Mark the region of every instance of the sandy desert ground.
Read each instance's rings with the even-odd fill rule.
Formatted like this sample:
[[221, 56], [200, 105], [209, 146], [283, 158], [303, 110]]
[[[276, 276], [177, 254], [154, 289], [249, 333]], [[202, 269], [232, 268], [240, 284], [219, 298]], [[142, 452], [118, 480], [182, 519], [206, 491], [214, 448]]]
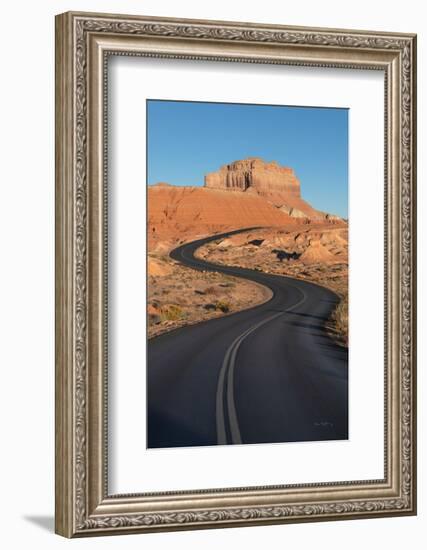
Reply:
[[153, 337], [178, 327], [199, 322], [254, 306], [269, 299], [271, 295], [268, 289], [256, 284], [236, 278], [213, 272], [201, 272], [182, 266], [164, 254], [150, 254], [148, 260], [148, 336]]

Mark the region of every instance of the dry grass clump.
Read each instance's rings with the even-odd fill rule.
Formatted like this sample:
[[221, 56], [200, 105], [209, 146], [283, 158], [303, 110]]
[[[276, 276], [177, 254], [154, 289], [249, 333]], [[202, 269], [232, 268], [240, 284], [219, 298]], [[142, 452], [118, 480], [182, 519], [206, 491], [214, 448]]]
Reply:
[[171, 304], [161, 308], [160, 319], [161, 322], [166, 321], [177, 321], [185, 317], [185, 313], [181, 307], [175, 304]]
[[347, 294], [341, 298], [341, 300], [333, 312], [331, 316], [330, 320], [332, 327], [331, 327], [336, 336], [338, 337], [342, 344], [348, 346], [348, 294]]
[[217, 294], [217, 290], [216, 287], [212, 286], [208, 286], [208, 287], [204, 289], [204, 294], [208, 295], [212, 295]]
[[215, 304], [216, 309], [221, 311], [223, 313], [228, 313], [230, 310], [231, 305], [230, 302], [222, 300], [218, 301]]

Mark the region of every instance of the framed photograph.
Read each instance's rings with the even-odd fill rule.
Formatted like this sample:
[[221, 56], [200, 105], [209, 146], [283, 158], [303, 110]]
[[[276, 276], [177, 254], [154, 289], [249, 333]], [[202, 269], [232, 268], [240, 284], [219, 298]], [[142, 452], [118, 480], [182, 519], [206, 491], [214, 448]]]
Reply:
[[409, 34], [325, 29], [69, 12], [56, 17], [56, 533], [68, 537], [406, 515], [416, 514], [415, 319], [416, 36]]

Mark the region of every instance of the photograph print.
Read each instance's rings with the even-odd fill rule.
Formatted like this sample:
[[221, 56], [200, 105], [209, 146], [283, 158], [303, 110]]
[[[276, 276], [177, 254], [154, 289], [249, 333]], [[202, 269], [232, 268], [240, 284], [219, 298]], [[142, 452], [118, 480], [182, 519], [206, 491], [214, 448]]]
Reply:
[[147, 100], [147, 448], [162, 448], [348, 440], [348, 348], [349, 344], [348, 285], [348, 109], [336, 108], [157, 100]]

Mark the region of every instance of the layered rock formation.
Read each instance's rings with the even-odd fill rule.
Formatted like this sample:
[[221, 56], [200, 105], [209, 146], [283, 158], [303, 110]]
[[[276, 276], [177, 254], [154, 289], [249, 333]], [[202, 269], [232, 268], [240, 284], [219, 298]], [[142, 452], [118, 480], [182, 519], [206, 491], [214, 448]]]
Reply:
[[257, 194], [263, 197], [287, 214], [293, 217], [307, 217], [313, 219], [319, 219], [324, 218], [324, 214], [314, 209], [301, 198], [300, 183], [292, 168], [280, 166], [277, 162], [266, 162], [259, 158], [251, 157], [243, 160], [238, 160], [223, 166], [217, 171], [205, 175], [205, 188], [210, 189], [218, 189], [230, 191], [236, 191]]
[[261, 158], [249, 158], [244, 160], [237, 160], [230, 164], [222, 166], [217, 172], [210, 173], [205, 176], [205, 186], [208, 188], [227, 189], [245, 191], [249, 189], [257, 191], [258, 194], [289, 195], [300, 196], [300, 184], [292, 169], [287, 167], [283, 167], [275, 162], [266, 163]]
[[153, 185], [148, 188], [148, 239], [149, 249], [152, 250], [162, 242], [170, 241], [170, 247], [181, 239], [186, 239], [244, 227], [265, 226], [278, 226], [295, 225], [298, 221], [276, 207], [262, 197], [252, 194], [233, 194], [223, 190], [211, 189], [199, 187], [180, 187], [165, 185]]

